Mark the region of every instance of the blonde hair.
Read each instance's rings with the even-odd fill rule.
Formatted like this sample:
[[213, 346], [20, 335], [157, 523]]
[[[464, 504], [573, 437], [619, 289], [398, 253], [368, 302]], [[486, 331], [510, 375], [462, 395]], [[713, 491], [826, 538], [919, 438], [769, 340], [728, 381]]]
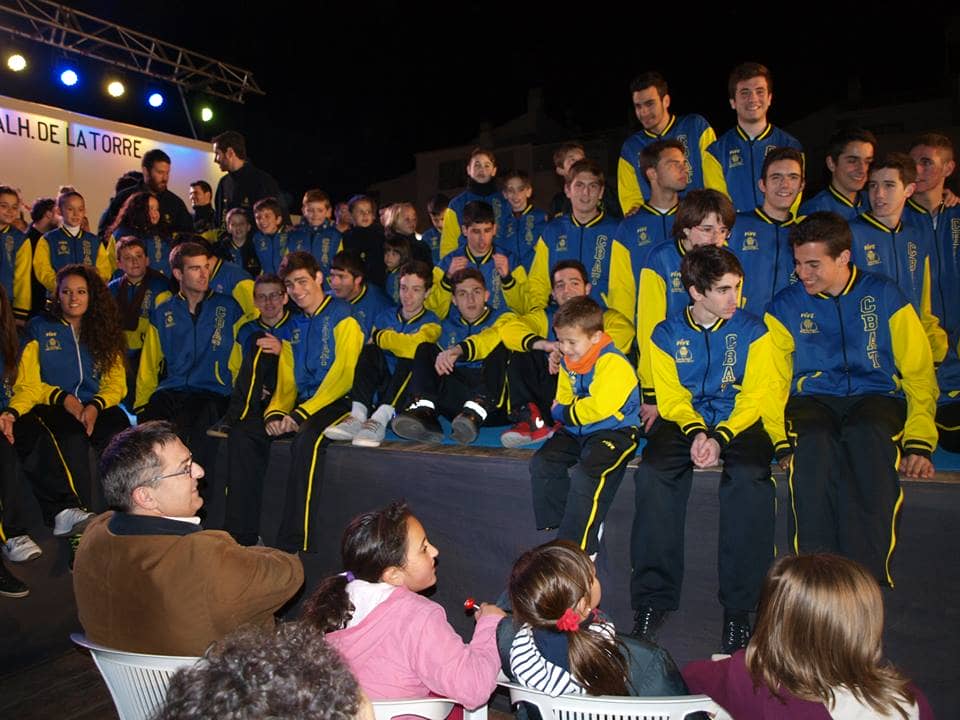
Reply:
[[[566, 610], [573, 608], [584, 598], [589, 598], [595, 572], [593, 564], [585, 552], [572, 542], [557, 540], [527, 551], [514, 563], [509, 583], [509, 594], [515, 618], [531, 627], [556, 631], [558, 622]], [[628, 695], [627, 663], [617, 641], [599, 633], [586, 630], [567, 632], [570, 673], [590, 695]]]
[[880, 713], [898, 712], [905, 720], [908, 716], [905, 709], [915, 701], [906, 678], [882, 658], [883, 603], [877, 581], [860, 564], [829, 553], [783, 557], [774, 564], [764, 581], [756, 627], [746, 651], [746, 664], [756, 687], [762, 683], [775, 695], [784, 690], [799, 698], [822, 702], [831, 708], [835, 701], [835, 690], [844, 685], [862, 702]]

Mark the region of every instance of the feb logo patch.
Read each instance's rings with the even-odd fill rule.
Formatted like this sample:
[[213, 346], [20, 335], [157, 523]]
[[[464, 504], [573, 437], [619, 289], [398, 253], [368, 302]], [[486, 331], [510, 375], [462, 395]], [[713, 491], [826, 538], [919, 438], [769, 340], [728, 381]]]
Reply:
[[802, 313], [800, 323], [800, 334], [815, 334], [819, 333], [819, 329], [815, 320], [815, 313]]

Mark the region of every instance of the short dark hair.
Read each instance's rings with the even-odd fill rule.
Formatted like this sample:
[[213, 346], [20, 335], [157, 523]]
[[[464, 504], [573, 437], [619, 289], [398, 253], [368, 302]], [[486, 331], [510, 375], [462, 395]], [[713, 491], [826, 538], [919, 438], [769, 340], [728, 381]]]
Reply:
[[860, 142], [869, 143], [876, 152], [878, 145], [877, 137], [871, 132], [863, 128], [848, 128], [837, 132], [828, 140], [827, 154], [834, 162], [838, 161], [846, 146], [852, 142]]
[[495, 167], [497, 164], [496, 158], [494, 152], [490, 149], [478, 146], [476, 146], [471, 151], [468, 157], [468, 165], [473, 159], [473, 158], [479, 155], [483, 155], [489, 158]]
[[436, 214], [444, 211], [449, 205], [450, 200], [449, 197], [442, 193], [437, 193], [429, 199], [426, 206], [428, 213]]
[[171, 163], [171, 159], [169, 155], [161, 149], [156, 148], [150, 150], [144, 154], [142, 161], [142, 168], [149, 170], [158, 162]]
[[253, 209], [254, 213], [264, 210], [271, 210], [276, 216], [282, 220], [283, 216], [283, 207], [277, 198], [273, 197], [267, 197], [259, 200], [254, 204]]
[[874, 161], [871, 165], [868, 171], [868, 177], [877, 171], [883, 169], [893, 169], [897, 171], [900, 179], [904, 185], [916, 182], [917, 175], [916, 164], [912, 157], [902, 152], [891, 152]]
[[804, 173], [804, 157], [801, 151], [792, 147], [782, 146], [771, 149], [765, 157], [761, 170], [760, 178], [766, 180], [768, 169], [772, 163], [784, 160], [792, 160], [798, 163], [801, 173], [801, 180]]
[[116, 254], [118, 259], [120, 258], [121, 252], [124, 249], [132, 247], [137, 247], [141, 249], [146, 256], [147, 251], [145, 242], [139, 237], [132, 235], [127, 235], [116, 240]]
[[468, 227], [475, 224], [495, 224], [496, 220], [494, 210], [491, 204], [484, 201], [475, 200], [468, 203], [464, 206], [462, 217], [462, 224]]
[[284, 281], [293, 271], [302, 269], [305, 270], [313, 277], [318, 273], [322, 272], [322, 268], [319, 263], [313, 255], [306, 251], [295, 251], [287, 254], [282, 260], [278, 269], [278, 274]]
[[191, 188], [195, 187], [199, 187], [203, 192], [208, 194], [212, 194], [212, 188], [208, 182], [204, 180], [200, 179], [189, 184]]
[[828, 256], [834, 259], [838, 258], [844, 250], [850, 251], [852, 246], [852, 232], [846, 220], [835, 212], [819, 211], [809, 215], [802, 221], [791, 228], [789, 235], [789, 241], [792, 248], [811, 243], [818, 242], [825, 244]]
[[467, 267], [458, 271], [451, 276], [449, 281], [452, 289], [454, 292], [459, 285], [468, 280], [476, 280], [486, 289], [486, 282], [482, 273], [477, 269], [473, 267]]
[[375, 214], [376, 213], [377, 207], [377, 203], [372, 197], [365, 194], [356, 194], [347, 201], [348, 209], [351, 213], [358, 202], [367, 202], [370, 204]]
[[433, 275], [432, 268], [426, 262], [418, 260], [410, 260], [401, 265], [398, 271], [398, 277], [401, 278], [408, 275], [415, 275], [425, 282], [425, 288], [429, 290], [433, 285]]
[[552, 268], [550, 274], [551, 289], [555, 284], [555, 276], [557, 272], [566, 269], [574, 269], [580, 274], [584, 284], [589, 283], [589, 276], [585, 267], [580, 261], [573, 259], [565, 259], [557, 262]]
[[219, 134], [213, 138], [213, 143], [219, 150], [223, 151], [232, 148], [238, 159], [243, 160], [247, 160], [247, 150], [244, 136], [238, 132], [234, 131], [226, 131]]
[[571, 298], [558, 308], [554, 316], [553, 323], [554, 329], [577, 327], [585, 333], [590, 334], [603, 330], [603, 310], [599, 304], [589, 296]]
[[605, 184], [605, 178], [602, 166], [596, 161], [589, 158], [584, 158], [574, 163], [569, 169], [566, 179], [567, 184], [572, 182], [573, 178], [580, 173], [589, 173], [599, 178], [600, 182]]
[[262, 273], [256, 277], [254, 281], [254, 292], [258, 286], [269, 284], [279, 285], [280, 287], [284, 287], [284, 282], [277, 274], [271, 273]]
[[683, 230], [692, 228], [700, 224], [711, 213], [716, 214], [728, 229], [732, 228], [736, 219], [736, 212], [732, 203], [728, 196], [716, 190], [710, 189], [697, 189], [689, 192], [680, 200], [672, 232], [674, 238], [680, 239], [684, 237]]
[[709, 290], [725, 275], [731, 273], [743, 277], [744, 273], [741, 263], [733, 252], [726, 248], [710, 244], [706, 244], [692, 249], [683, 256], [680, 267], [681, 279], [684, 288], [694, 287], [698, 292], [703, 293]]
[[524, 187], [532, 188], [532, 183], [530, 175], [522, 169], [513, 169], [504, 174], [501, 179], [504, 185], [510, 180], [514, 179], [518, 179], [523, 183]]
[[644, 146], [641, 151], [639, 159], [641, 171], [645, 176], [647, 170], [651, 169], [656, 167], [660, 159], [663, 152], [668, 149], [676, 149], [686, 156], [686, 148], [679, 140], [671, 139], [665, 139], [652, 142]]
[[356, 250], [347, 249], [336, 253], [332, 259], [330, 265], [331, 270], [334, 269], [349, 273], [355, 277], [365, 277], [365, 270], [361, 256]]
[[630, 93], [640, 92], [650, 87], [656, 88], [660, 99], [669, 94], [669, 89], [667, 81], [661, 73], [657, 71], [647, 71], [635, 77], [630, 84]]
[[332, 208], [332, 204], [329, 196], [325, 191], [315, 188], [305, 191], [302, 201], [302, 206], [312, 202], [324, 202]]
[[166, 421], [148, 421], [126, 429], [114, 436], [101, 456], [99, 468], [105, 500], [110, 507], [123, 511], [133, 510], [132, 494], [135, 489], [142, 486], [156, 487], [160, 482], [156, 477], [163, 465], [156, 449], [178, 439], [174, 425]]
[[323, 633], [305, 623], [284, 623], [275, 628], [243, 627], [213, 644], [195, 665], [180, 670], [171, 678], [163, 707], [155, 718], [159, 720], [199, 720], [203, 718], [220, 718], [226, 720], [257, 720], [261, 718], [302, 718], [306, 720], [355, 720], [361, 704], [360, 687], [345, 661], [334, 648], [325, 641]]
[[950, 159], [954, 159], [954, 145], [951, 139], [946, 135], [939, 133], [925, 133], [914, 139], [909, 148], [910, 152], [918, 146], [926, 146], [948, 151]]
[[567, 155], [574, 150], [579, 150], [585, 154], [585, 148], [583, 144], [579, 142], [567, 142], [559, 145], [554, 151], [552, 156], [553, 162], [555, 168], [562, 168]]
[[36, 200], [31, 207], [31, 219], [34, 223], [38, 221], [47, 213], [53, 210], [56, 206], [56, 200], [49, 197], [44, 197]]
[[754, 62], [745, 62], [736, 66], [732, 69], [728, 78], [728, 95], [730, 99], [734, 99], [736, 92], [736, 85], [741, 82], [757, 77], [762, 77], [766, 80], [767, 90], [770, 95], [773, 92], [772, 75], [767, 67], [762, 64]]
[[169, 262], [171, 269], [176, 269], [182, 272], [185, 258], [202, 256], [209, 257], [213, 254], [206, 243], [187, 241], [174, 246], [169, 253]]

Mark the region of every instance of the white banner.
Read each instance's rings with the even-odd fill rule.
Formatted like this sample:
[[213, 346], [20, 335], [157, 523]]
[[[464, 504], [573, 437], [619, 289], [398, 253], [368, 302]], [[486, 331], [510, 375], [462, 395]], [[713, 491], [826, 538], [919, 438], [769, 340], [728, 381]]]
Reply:
[[0, 96], [0, 183], [19, 188], [28, 207], [37, 197], [55, 197], [60, 186], [73, 185], [84, 197], [91, 228], [95, 233], [98, 219], [114, 194], [116, 180], [127, 171], [140, 169], [143, 156], [150, 149], [161, 148], [171, 157], [171, 172], [168, 189], [181, 197], [189, 209], [188, 194], [190, 182], [206, 180], [214, 190], [222, 173], [213, 161], [212, 144], [135, 126], [79, 114], [40, 104]]

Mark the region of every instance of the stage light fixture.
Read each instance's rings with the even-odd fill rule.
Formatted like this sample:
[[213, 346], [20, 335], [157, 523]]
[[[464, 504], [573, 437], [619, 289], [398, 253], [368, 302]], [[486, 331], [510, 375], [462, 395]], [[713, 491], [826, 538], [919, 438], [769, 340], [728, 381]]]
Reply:
[[123, 84], [119, 81], [114, 80], [110, 82], [107, 87], [107, 92], [111, 97], [118, 98], [122, 96], [125, 92], [125, 88]]
[[159, 108], [163, 105], [164, 101], [164, 96], [158, 92], [154, 92], [149, 95], [148, 100], [148, 104], [153, 108]]
[[7, 57], [7, 66], [11, 71], [18, 72], [23, 71], [27, 66], [27, 62], [24, 56], [18, 53], [14, 53]]
[[77, 72], [72, 69], [67, 69], [62, 71], [59, 77], [62, 84], [68, 87], [73, 87], [78, 83], [79, 79]]
[[205, 105], [201, 110], [201, 120], [204, 122], [210, 122], [213, 118], [213, 112], [211, 108]]

